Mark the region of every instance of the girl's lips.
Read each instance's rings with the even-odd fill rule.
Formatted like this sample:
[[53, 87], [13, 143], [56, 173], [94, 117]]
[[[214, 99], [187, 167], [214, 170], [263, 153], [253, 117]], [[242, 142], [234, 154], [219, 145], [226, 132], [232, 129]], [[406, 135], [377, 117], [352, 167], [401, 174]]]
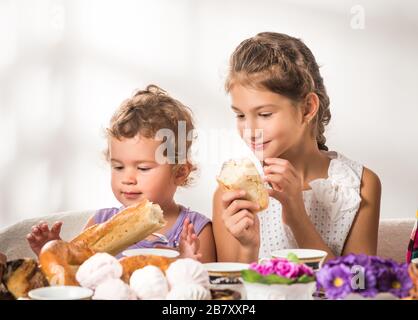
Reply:
[[123, 196], [127, 199], [136, 199], [143, 193], [126, 192], [122, 192]]
[[268, 142], [265, 142], [261, 144], [255, 144], [251, 142], [251, 149], [256, 150], [261, 150], [265, 149], [268, 144], [271, 141], [266, 141]]

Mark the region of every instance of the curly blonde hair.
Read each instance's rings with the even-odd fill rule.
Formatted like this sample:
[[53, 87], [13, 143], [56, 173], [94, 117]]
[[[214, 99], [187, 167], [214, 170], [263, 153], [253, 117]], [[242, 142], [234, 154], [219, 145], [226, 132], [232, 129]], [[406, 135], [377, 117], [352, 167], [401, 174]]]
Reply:
[[[182, 150], [179, 146], [178, 126], [181, 121], [185, 123], [186, 134], [195, 129], [192, 111], [186, 106], [179, 101], [169, 96], [167, 92], [159, 87], [151, 84], [146, 87], [145, 90], [139, 90], [130, 98], [124, 101], [111, 118], [109, 126], [106, 130], [106, 134], [107, 138], [112, 137], [120, 140], [124, 138], [132, 138], [138, 135], [148, 138], [155, 139], [159, 130], [163, 129], [167, 129], [174, 133], [175, 141], [162, 140], [168, 143], [173, 143], [175, 152], [174, 166], [174, 170], [178, 170], [185, 165], [189, 166], [191, 172], [197, 169], [188, 156], [188, 152], [193, 144], [193, 139], [186, 139], [186, 150]], [[193, 179], [190, 175], [182, 186], [190, 185]], [[104, 153], [107, 161], [109, 160], [109, 149], [107, 148]], [[163, 156], [167, 156], [167, 151], [166, 149]]]
[[331, 118], [329, 106], [330, 102], [315, 58], [309, 48], [299, 39], [283, 34], [271, 32], [263, 32], [240, 43], [231, 56], [229, 73], [226, 82], [225, 87], [228, 93], [234, 83], [239, 83], [243, 85], [264, 88], [287, 97], [296, 102], [301, 102], [311, 91], [319, 97], [319, 109], [316, 115], [312, 120], [312, 133], [320, 150], [328, 150], [324, 133], [325, 129]]

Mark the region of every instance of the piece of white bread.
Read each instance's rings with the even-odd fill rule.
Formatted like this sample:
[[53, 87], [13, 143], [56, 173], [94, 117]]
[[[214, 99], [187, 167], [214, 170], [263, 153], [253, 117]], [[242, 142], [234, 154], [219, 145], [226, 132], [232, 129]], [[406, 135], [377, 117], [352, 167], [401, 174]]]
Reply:
[[146, 199], [142, 199], [138, 204], [126, 208], [104, 223], [93, 225], [87, 229], [71, 241], [71, 243], [86, 246], [95, 252], [106, 252], [110, 254], [115, 255], [121, 252], [130, 246], [144, 239], [154, 232], [162, 228], [166, 223], [163, 217], [163, 213], [159, 205], [154, 204]]
[[243, 198], [256, 203], [260, 206], [260, 211], [264, 210], [268, 207], [269, 199], [268, 193], [264, 186], [262, 179], [254, 164], [250, 159], [244, 158], [245, 159], [233, 160], [235, 159], [229, 160], [223, 164], [221, 171], [217, 179], [218, 183], [226, 189], [229, 190], [245, 190], [246, 194]]

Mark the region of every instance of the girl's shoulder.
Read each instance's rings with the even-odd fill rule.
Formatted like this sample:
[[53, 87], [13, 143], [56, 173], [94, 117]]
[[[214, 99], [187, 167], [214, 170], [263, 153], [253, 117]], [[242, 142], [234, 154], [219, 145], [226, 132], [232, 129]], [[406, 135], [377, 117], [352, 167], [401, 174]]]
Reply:
[[339, 180], [347, 182], [352, 182], [354, 183], [349, 183], [359, 188], [363, 186], [376, 188], [380, 186], [380, 180], [377, 174], [370, 169], [364, 166], [359, 162], [351, 159], [342, 154], [335, 151], [330, 151], [332, 152], [327, 152], [331, 159], [329, 171], [329, 178]]
[[102, 223], [108, 220], [116, 214], [122, 209], [120, 208], [113, 207], [111, 208], [103, 208], [96, 211], [93, 217], [94, 223], [97, 224]]
[[203, 228], [207, 223], [211, 223], [211, 219], [206, 216], [203, 214], [196, 211], [191, 210], [190, 208], [186, 208], [182, 206], [182, 211], [184, 214], [186, 218], [187, 216], [190, 220], [195, 226], [202, 225]]
[[169, 244], [175, 247], [177, 246], [183, 227], [184, 222], [187, 217], [191, 223], [193, 223], [194, 230], [197, 236], [201, 233], [205, 226], [211, 223], [210, 219], [204, 215], [196, 211], [194, 211], [189, 208], [183, 207], [185, 206], [180, 206], [181, 210], [179, 215], [175, 223], [172, 227], [167, 233], [167, 237], [169, 240]]
[[351, 159], [347, 157], [343, 154], [335, 151], [323, 151], [331, 160], [329, 165], [328, 176], [330, 179], [343, 178], [349, 178], [360, 182], [362, 177], [363, 171], [363, 165], [359, 162]]
[[194, 211], [189, 208], [187, 208], [183, 206], [181, 206], [181, 211], [178, 220], [180, 226], [182, 226], [185, 219], [188, 218], [191, 223], [193, 223], [194, 228], [197, 235], [200, 233], [207, 224], [211, 223], [211, 219], [210, 219], [206, 216], [196, 211]]
[[310, 182], [310, 185], [317, 201], [328, 209], [333, 219], [338, 220], [344, 213], [350, 211], [356, 213], [360, 206], [361, 200], [364, 196], [364, 192], [369, 193], [369, 191], [378, 194], [380, 182], [377, 176], [370, 170], [366, 168], [360, 163], [349, 158], [342, 154], [335, 151], [326, 151], [325, 154], [331, 159], [328, 171], [328, 178], [324, 179], [318, 179]]

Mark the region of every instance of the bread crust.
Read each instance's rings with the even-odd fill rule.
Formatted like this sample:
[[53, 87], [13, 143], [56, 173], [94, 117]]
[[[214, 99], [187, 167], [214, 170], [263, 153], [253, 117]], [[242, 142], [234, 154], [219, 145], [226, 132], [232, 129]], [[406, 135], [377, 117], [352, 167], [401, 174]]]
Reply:
[[152, 233], [162, 228], [166, 223], [163, 217], [162, 211], [158, 205], [152, 203], [144, 199], [136, 205], [128, 207], [120, 212], [104, 223], [91, 226], [70, 242], [79, 245], [84, 245], [96, 252], [104, 252], [115, 255], [121, 252], [130, 246], [144, 239]]

